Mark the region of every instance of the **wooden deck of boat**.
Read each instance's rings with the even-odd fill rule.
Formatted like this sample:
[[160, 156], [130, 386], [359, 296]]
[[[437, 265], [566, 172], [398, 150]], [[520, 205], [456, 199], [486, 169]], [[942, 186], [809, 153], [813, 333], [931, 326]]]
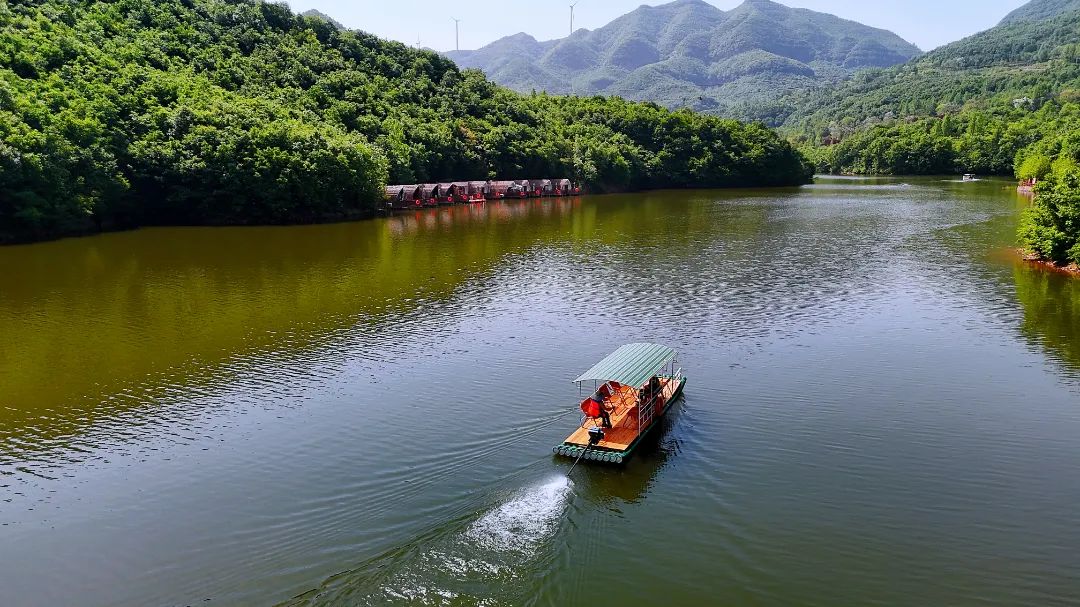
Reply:
[[[604, 429], [605, 439], [599, 443], [598, 447], [621, 451], [625, 451], [639, 437], [638, 418], [636, 400], [636, 389], [624, 386], [620, 391], [610, 397], [606, 401], [610, 407], [614, 405], [614, 409], [610, 415], [613, 428]], [[566, 439], [565, 443], [584, 447], [589, 444], [588, 429], [594, 425], [593, 420], [586, 420], [585, 427], [579, 428]], [[660, 378], [663, 386], [662, 393], [665, 400], [669, 400], [678, 387], [678, 383], [666, 378]]]

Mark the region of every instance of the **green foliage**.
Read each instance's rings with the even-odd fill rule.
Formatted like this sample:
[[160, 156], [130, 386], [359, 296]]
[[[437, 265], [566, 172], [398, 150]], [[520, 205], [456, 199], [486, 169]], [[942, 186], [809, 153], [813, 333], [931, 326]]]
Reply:
[[1037, 20], [1051, 18], [1055, 16], [1073, 11], [1080, 10], [1080, 0], [1034, 0], [1013, 11], [1003, 19], [1002, 23], [1010, 23], [1027, 20]]
[[1020, 242], [1028, 249], [1043, 259], [1059, 264], [1080, 263], [1080, 166], [1072, 158], [1056, 163], [1053, 172], [1043, 181], [1036, 186], [1036, 196], [1031, 207], [1025, 211], [1019, 230]]
[[957, 151], [949, 139], [926, 128], [927, 124], [906, 126], [880, 127], [854, 135], [833, 148], [813, 155], [820, 171], [832, 173], [881, 174], [893, 175], [914, 174], [939, 174], [953, 171], [957, 162]]
[[1039, 152], [1034, 152], [1029, 154], [1022, 154], [1021, 159], [1018, 158], [1016, 173], [1017, 177], [1023, 180], [1040, 180], [1045, 178], [1051, 171], [1053, 160], [1051, 157]]
[[[1032, 110], [1070, 88], [1075, 89], [1080, 75], [1080, 47], [1077, 43], [1077, 31], [1080, 26], [1080, 12], [1072, 12], [1044, 20], [1008, 23], [942, 47], [904, 64], [885, 69], [863, 70], [838, 87], [789, 95], [778, 102], [779, 108], [765, 108], [771, 123], [812, 138], [825, 136], [843, 137], [851, 132], [877, 124], [951, 115], [966, 111], [1013, 107]], [[748, 118], [759, 117], [748, 109], [743, 115]]]
[[[1080, 13], [1070, 9], [1071, 3], [1048, 0], [1030, 4], [1029, 17], [1010, 19], [995, 28], [941, 48], [899, 67], [862, 72], [832, 92], [795, 95], [756, 110], [774, 124], [785, 123], [784, 130], [804, 148], [839, 144], [835, 150], [814, 156], [827, 158], [826, 168], [831, 171], [858, 173], [920, 173], [969, 172], [1030, 177], [1047, 174], [1051, 160], [1080, 148], [1073, 134], [1080, 131], [1080, 47], [1076, 42]], [[915, 163], [908, 151], [933, 154], [931, 158]]]
[[615, 99], [524, 96], [493, 85], [478, 71], [462, 71], [442, 56], [343, 29], [321, 16], [295, 16], [285, 5], [248, 0], [37, 0], [0, 5], [0, 241], [44, 238], [106, 227], [160, 223], [265, 223], [311, 221], [371, 213], [386, 183], [572, 175], [599, 189], [805, 183], [809, 168], [792, 146], [764, 128]]
[[324, 13], [315, 9], [310, 9], [299, 14], [304, 17], [322, 19], [339, 30], [344, 30], [348, 29], [345, 26]]

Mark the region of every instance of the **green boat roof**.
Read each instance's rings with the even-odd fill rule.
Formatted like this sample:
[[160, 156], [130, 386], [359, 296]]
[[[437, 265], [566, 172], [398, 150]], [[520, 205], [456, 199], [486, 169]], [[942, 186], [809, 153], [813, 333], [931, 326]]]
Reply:
[[577, 378], [575, 383], [592, 380], [608, 382], [613, 381], [627, 386], [640, 387], [676, 357], [676, 351], [666, 346], [647, 343], [637, 343], [624, 345]]

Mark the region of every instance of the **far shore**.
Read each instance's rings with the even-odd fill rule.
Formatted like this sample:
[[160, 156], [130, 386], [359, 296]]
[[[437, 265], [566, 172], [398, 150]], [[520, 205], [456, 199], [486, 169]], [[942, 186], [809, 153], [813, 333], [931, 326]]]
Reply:
[[[158, 227], [283, 227], [345, 223], [368, 220], [387, 215], [390, 211], [379, 205], [368, 208], [355, 209], [311, 217], [300, 217], [279, 221], [191, 222], [160, 222], [120, 224], [114, 223], [97, 223], [88, 217], [82, 225], [55, 233], [41, 234], [10, 233], [0, 230], [0, 247], [28, 245], [74, 238], [81, 238]], [[625, 194], [670, 191], [763, 189], [770, 190], [801, 187], [799, 185], [750, 185], [744, 186], [688, 187], [683, 188], [623, 189], [606, 187], [595, 192], [560, 197], [524, 198], [513, 198], [494, 200], [487, 203], [522, 200], [550, 200], [609, 194]], [[448, 206], [422, 207], [424, 211]], [[459, 202], [452, 206], [474, 204], [471, 202]]]

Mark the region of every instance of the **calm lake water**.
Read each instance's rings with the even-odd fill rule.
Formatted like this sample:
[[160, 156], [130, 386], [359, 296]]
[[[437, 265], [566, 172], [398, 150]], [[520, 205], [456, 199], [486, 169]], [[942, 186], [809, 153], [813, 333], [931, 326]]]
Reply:
[[[0, 249], [0, 603], [4, 605], [640, 605], [1078, 605], [1080, 585], [1080, 280], [1025, 265], [1010, 252], [1022, 199], [1006, 181], [820, 179], [811, 187], [775, 191], [670, 192], [445, 208], [351, 224], [281, 228], [155, 229]], [[621, 343], [644, 340], [676, 346], [689, 381], [684, 399], [646, 450], [624, 468], [570, 467], [549, 452], [576, 425], [576, 390], [569, 380]]]

